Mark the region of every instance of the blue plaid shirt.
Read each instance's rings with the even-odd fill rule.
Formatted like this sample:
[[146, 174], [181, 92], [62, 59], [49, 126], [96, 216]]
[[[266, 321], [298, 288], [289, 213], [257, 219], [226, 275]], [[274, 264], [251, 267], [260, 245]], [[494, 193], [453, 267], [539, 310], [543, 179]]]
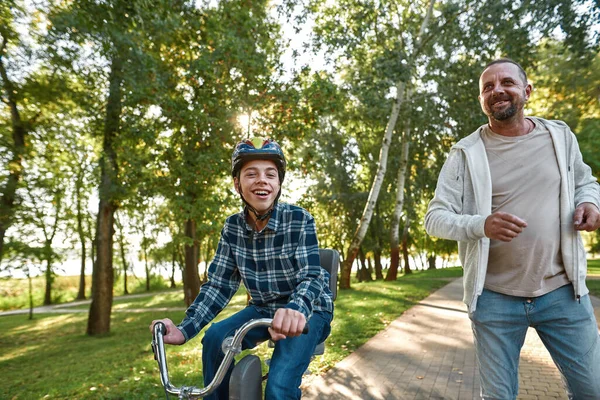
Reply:
[[208, 269], [208, 281], [203, 284], [197, 297], [186, 311], [186, 316], [178, 327], [188, 341], [192, 338], [221, 312], [238, 289], [242, 280], [251, 297], [250, 304], [265, 309], [273, 317], [276, 310], [283, 307], [299, 311], [309, 320], [314, 311], [333, 312], [333, 298], [329, 286], [329, 273], [321, 268], [314, 219], [307, 211], [299, 207], [278, 202], [266, 226], [261, 232], [256, 232], [246, 221], [244, 212], [228, 217], [222, 231], [216, 254]]

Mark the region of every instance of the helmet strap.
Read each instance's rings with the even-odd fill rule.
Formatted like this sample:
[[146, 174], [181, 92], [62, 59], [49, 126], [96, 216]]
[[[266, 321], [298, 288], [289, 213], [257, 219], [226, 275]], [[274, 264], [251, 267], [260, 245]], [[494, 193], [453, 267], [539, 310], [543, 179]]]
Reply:
[[[241, 188], [241, 184], [239, 188], [239, 193], [242, 200], [247, 210], [252, 212], [255, 216], [256, 221], [262, 221], [268, 218], [272, 213], [280, 197], [281, 193], [281, 186], [278, 193], [274, 201], [268, 211], [263, 214], [259, 214], [255, 208], [250, 205], [244, 197]], [[255, 229], [256, 231], [256, 224]]]

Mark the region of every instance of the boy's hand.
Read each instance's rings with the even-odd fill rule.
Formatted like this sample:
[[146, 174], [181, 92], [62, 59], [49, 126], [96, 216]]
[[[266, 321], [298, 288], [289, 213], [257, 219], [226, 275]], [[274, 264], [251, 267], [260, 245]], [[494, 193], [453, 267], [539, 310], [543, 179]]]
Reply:
[[158, 322], [163, 322], [166, 327], [166, 334], [163, 335], [164, 343], [176, 345], [180, 345], [185, 342], [185, 338], [181, 332], [170, 319], [166, 318], [165, 319], [153, 320], [149, 327], [151, 332], [153, 332], [154, 325]]
[[272, 325], [269, 329], [270, 334], [273, 341], [284, 339], [288, 336], [292, 337], [301, 335], [306, 324], [306, 318], [302, 313], [295, 310], [284, 308], [282, 308], [277, 310], [273, 319]]

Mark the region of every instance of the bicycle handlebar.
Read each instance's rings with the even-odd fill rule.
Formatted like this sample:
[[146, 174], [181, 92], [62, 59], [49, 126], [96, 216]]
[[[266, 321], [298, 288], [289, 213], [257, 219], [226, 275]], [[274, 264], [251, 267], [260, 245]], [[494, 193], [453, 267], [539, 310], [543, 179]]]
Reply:
[[[158, 362], [161, 381], [166, 393], [179, 396], [179, 398], [204, 397], [213, 392], [221, 383], [234, 357], [242, 351], [242, 342], [247, 332], [254, 328], [261, 327], [270, 327], [273, 320], [269, 318], [251, 320], [240, 327], [233, 336], [225, 339], [222, 345], [222, 350], [225, 356], [218, 369], [213, 380], [206, 386], [202, 388], [184, 386], [178, 387], [172, 385], [169, 379], [165, 348], [164, 343], [164, 336], [166, 333], [166, 326], [161, 321], [154, 324], [153, 331], [153, 338], [151, 345], [155, 360]], [[306, 324], [302, 334], [308, 333], [308, 324]]]

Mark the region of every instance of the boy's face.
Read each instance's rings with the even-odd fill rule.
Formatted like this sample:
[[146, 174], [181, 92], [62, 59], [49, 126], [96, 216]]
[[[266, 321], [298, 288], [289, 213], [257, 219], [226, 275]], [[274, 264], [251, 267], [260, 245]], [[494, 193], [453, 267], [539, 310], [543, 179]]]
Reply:
[[264, 213], [270, 209], [276, 197], [279, 192], [280, 186], [278, 171], [275, 162], [268, 160], [254, 160], [246, 163], [242, 168], [240, 172], [239, 178], [234, 178], [234, 183], [236, 191], [242, 194], [248, 203], [260, 214]]

